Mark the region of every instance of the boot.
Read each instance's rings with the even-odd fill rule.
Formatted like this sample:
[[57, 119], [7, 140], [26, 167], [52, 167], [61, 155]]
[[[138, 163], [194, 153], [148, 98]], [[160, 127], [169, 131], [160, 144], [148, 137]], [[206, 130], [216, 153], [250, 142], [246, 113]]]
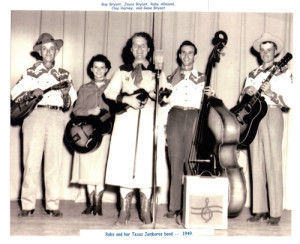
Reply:
[[281, 217], [270, 217], [267, 222], [267, 224], [272, 225], [278, 225], [280, 221]]
[[62, 211], [61, 213], [60, 210], [51, 210], [49, 211], [48, 211], [51, 216], [56, 217], [62, 217], [63, 215]]
[[140, 202], [141, 210], [140, 215], [141, 213], [141, 219], [144, 223], [145, 224], [150, 224], [152, 220], [151, 219], [151, 198], [149, 199], [148, 200], [143, 192], [140, 192]]
[[102, 216], [102, 199], [104, 191], [103, 189], [102, 191], [97, 194], [99, 195], [95, 195], [95, 199], [93, 213], [95, 215], [99, 214], [98, 215]]
[[119, 214], [118, 220], [117, 220], [116, 224], [125, 225], [127, 224], [129, 220], [131, 215], [130, 214], [131, 203], [133, 194], [133, 192], [129, 192], [124, 199], [121, 195], [121, 208]]
[[247, 222], [256, 222], [264, 220], [267, 220], [268, 218], [268, 214], [266, 213], [255, 213], [257, 214], [253, 214], [255, 215], [247, 219]]
[[34, 211], [34, 209], [30, 210], [22, 210], [18, 215], [18, 217], [27, 217], [32, 215]]
[[81, 213], [84, 214], [91, 214], [92, 210], [93, 210], [94, 206], [93, 206], [95, 201], [94, 200], [95, 196], [95, 192], [93, 191], [94, 192], [90, 193], [89, 198], [87, 202], [87, 208]]

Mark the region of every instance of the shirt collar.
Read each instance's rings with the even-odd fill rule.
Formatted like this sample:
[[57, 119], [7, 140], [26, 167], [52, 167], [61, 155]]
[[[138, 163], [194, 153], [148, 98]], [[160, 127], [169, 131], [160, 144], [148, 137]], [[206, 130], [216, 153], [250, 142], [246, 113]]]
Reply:
[[56, 64], [49, 70], [48, 71], [42, 62], [37, 66], [36, 70], [38, 71], [43, 70], [44, 70], [48, 72], [52, 70], [58, 71], [59, 68], [58, 67]]
[[142, 66], [142, 70], [144, 65], [144, 69], [147, 69], [149, 65], [149, 61], [147, 60], [145, 60], [141, 63], [135, 63], [135, 62], [132, 64], [134, 69], [138, 64], [141, 64]]
[[38, 65], [35, 71], [35, 72], [41, 74], [39, 75], [46, 73], [44, 74], [49, 73], [58, 81], [61, 81], [61, 75], [59, 71], [59, 67], [56, 65], [55, 65], [49, 70], [46, 69], [43, 63], [42, 63]]
[[197, 70], [193, 69], [189, 71], [186, 72], [180, 68], [180, 73], [182, 77], [183, 80], [188, 74], [188, 79], [192, 80], [192, 81], [197, 83], [199, 77], [198, 72]]
[[187, 78], [196, 84], [200, 83], [202, 80], [197, 70], [193, 69], [188, 73], [184, 74], [182, 69], [179, 66], [168, 78], [169, 82], [171, 82], [173, 86], [174, 86], [182, 80], [185, 79], [186, 75], [188, 75], [188, 77]]
[[254, 78], [256, 78], [259, 74], [263, 73], [267, 73], [267, 72], [271, 71], [271, 70], [274, 66], [274, 65], [267, 67], [269, 68], [264, 69], [262, 65], [260, 65], [260, 66], [251, 72], [250, 71], [249, 77]]
[[[102, 81], [104, 82], [103, 86], [107, 86], [109, 81], [107, 78], [104, 78]], [[90, 82], [95, 85], [96, 86], [97, 86], [95, 81], [93, 80]], [[102, 86], [101, 85], [101, 87], [102, 87]]]
[[266, 68], [263, 68], [263, 65], [259, 66], [259, 70], [262, 72], [266, 72], [265, 73], [269, 71], [271, 71], [274, 66], [274, 64]]

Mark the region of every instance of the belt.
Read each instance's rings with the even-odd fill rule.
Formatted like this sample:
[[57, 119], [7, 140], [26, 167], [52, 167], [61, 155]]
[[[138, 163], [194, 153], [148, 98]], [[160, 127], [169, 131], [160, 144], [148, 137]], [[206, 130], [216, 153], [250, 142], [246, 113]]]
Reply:
[[37, 105], [37, 107], [44, 108], [52, 109], [57, 110], [63, 110], [63, 108], [59, 106], [45, 105]]
[[271, 108], [281, 108], [281, 106], [277, 105], [269, 104], [268, 107]]
[[191, 107], [176, 106], [175, 106], [172, 107], [175, 108], [185, 110], [199, 110], [199, 108]]

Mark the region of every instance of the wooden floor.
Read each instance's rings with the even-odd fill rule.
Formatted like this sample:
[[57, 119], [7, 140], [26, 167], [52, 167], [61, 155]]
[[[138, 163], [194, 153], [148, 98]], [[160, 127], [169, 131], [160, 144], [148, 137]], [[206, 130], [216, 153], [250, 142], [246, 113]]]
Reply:
[[[60, 201], [60, 209], [63, 213], [63, 217], [57, 218], [51, 217], [45, 213], [41, 200], [37, 202], [36, 210], [32, 216], [25, 218], [21, 218], [17, 216], [20, 209], [18, 201], [11, 201], [10, 230], [11, 236], [80, 236], [80, 230], [110, 230], [114, 231], [120, 229], [138, 230], [147, 229], [163, 229], [184, 230], [183, 226], [176, 223], [175, 219], [169, 219], [162, 217], [167, 211], [167, 205], [158, 205], [156, 223], [155, 228], [151, 225], [144, 225], [139, 219], [137, 211], [133, 204], [130, 222], [127, 226], [119, 226], [115, 225], [118, 213], [115, 204], [111, 203], [103, 203], [103, 216], [81, 215], [82, 210], [85, 208], [85, 203], [76, 203], [73, 201]], [[291, 236], [291, 211], [284, 211], [279, 226], [268, 226], [266, 222], [252, 223], [247, 223], [246, 219], [249, 217], [249, 208], [244, 208], [241, 214], [237, 218], [228, 218], [228, 228], [224, 230], [214, 230], [213, 235], [218, 236]]]

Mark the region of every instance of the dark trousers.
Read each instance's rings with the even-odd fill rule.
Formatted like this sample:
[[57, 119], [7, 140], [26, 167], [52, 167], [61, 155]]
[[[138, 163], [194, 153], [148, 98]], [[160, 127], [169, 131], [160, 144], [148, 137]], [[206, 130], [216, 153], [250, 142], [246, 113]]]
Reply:
[[178, 108], [172, 108], [169, 112], [166, 130], [167, 134], [168, 151], [168, 155], [170, 162], [170, 170], [171, 174], [170, 185], [170, 195], [169, 210], [174, 211], [180, 210], [182, 207], [182, 178], [184, 171], [184, 163], [188, 161], [191, 146], [194, 135], [194, 130], [195, 124], [199, 114], [199, 110], [185, 110]]

